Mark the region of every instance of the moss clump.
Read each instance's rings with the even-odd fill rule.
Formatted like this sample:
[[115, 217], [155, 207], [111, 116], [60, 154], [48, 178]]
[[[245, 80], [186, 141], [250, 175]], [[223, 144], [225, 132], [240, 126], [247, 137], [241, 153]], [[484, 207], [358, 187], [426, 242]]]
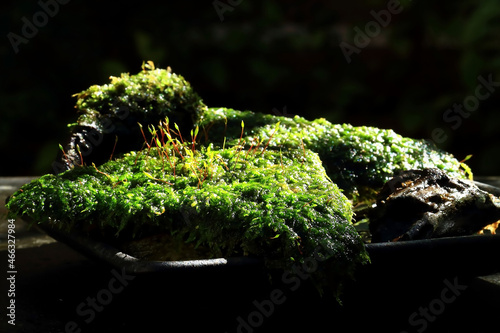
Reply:
[[119, 77], [111, 77], [111, 83], [102, 85], [94, 85], [87, 89], [74, 95], [78, 98], [75, 107], [80, 115], [76, 123], [70, 124], [71, 134], [69, 141], [64, 148], [65, 154], [61, 154], [53, 166], [55, 173], [69, 169], [81, 163], [81, 154], [88, 164], [93, 163], [98, 165], [108, 160], [113, 153], [116, 155], [134, 150], [140, 150], [144, 142], [138, 123], [147, 126], [151, 124], [156, 124], [167, 117], [178, 125], [182, 131], [188, 132], [200, 118], [207, 108], [198, 95], [183, 77], [172, 72], [170, 68], [164, 69], [156, 69], [151, 61], [144, 65], [142, 71], [134, 75], [124, 73]]
[[225, 108], [209, 108], [203, 115], [198, 125], [204, 129], [206, 140], [220, 145], [225, 137], [227, 145], [239, 141], [240, 133], [238, 125], [243, 119], [245, 125], [243, 139], [248, 144], [257, 144], [255, 138], [259, 138], [265, 143], [269, 142], [269, 147], [298, 148], [304, 147], [318, 153], [329, 176], [344, 192], [348, 197], [357, 201], [371, 200], [386, 181], [390, 179], [396, 171], [413, 169], [436, 168], [443, 170], [452, 177], [465, 178], [465, 173], [461, 168], [461, 163], [450, 154], [436, 148], [428, 142], [404, 137], [391, 130], [372, 127], [357, 127], [347, 124], [333, 124], [322, 118], [310, 121], [298, 116], [293, 118], [281, 117], [246, 111], [241, 111]]
[[46, 175], [24, 186], [11, 197], [7, 205], [12, 214], [25, 215], [40, 223], [49, 223], [58, 228], [83, 229], [94, 227], [126, 237], [130, 235], [140, 236], [167, 232], [179, 240], [191, 242], [208, 247], [213, 256], [252, 255], [264, 257], [269, 267], [288, 268], [319, 252], [337, 268], [329, 278], [340, 283], [353, 272], [356, 265], [368, 261], [362, 241], [351, 223], [352, 212], [350, 203], [337, 186], [328, 179], [318, 155], [308, 150], [243, 149], [239, 146], [223, 149], [214, 149], [210, 146], [194, 149], [190, 143], [182, 144], [171, 139], [168, 143], [137, 152], [130, 152], [123, 157], [106, 163], [98, 167], [77, 167], [58, 175]]

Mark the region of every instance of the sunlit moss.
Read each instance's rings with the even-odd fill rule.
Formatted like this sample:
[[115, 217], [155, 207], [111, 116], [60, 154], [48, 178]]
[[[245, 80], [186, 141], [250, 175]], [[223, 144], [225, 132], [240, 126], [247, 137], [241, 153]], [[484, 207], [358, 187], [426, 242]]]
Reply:
[[224, 108], [209, 108], [203, 115], [198, 125], [204, 130], [206, 140], [221, 145], [225, 137], [225, 144], [234, 144], [239, 141], [241, 134], [239, 123], [243, 120], [245, 124], [243, 139], [247, 145], [255, 144], [257, 138], [273, 147], [293, 148], [298, 149], [306, 148], [318, 153], [329, 176], [344, 192], [349, 198], [359, 201], [371, 199], [384, 183], [393, 176], [395, 172], [402, 170], [430, 168], [438, 168], [444, 170], [451, 176], [462, 178], [467, 177], [459, 162], [450, 154], [438, 149], [428, 142], [404, 137], [391, 130], [365, 126], [357, 127], [347, 124], [333, 124], [322, 118], [310, 121], [298, 116], [290, 118]]
[[331, 260], [332, 265], [339, 268], [329, 278], [340, 283], [350, 276], [357, 265], [368, 260], [362, 241], [351, 223], [352, 205], [336, 185], [329, 181], [318, 155], [309, 150], [260, 148], [244, 149], [240, 146], [216, 150], [210, 145], [194, 150], [192, 144], [170, 143], [131, 153], [97, 167], [87, 166], [77, 167], [58, 175], [46, 175], [24, 186], [12, 196], [7, 205], [12, 214], [24, 215], [40, 223], [47, 223], [60, 228], [86, 230], [93, 226], [120, 236], [133, 235], [137, 237], [150, 233], [170, 233], [179, 240], [191, 242], [208, 247], [213, 256], [252, 255], [264, 257], [269, 266], [287, 269], [318, 252]]
[[170, 68], [165, 69], [155, 68], [151, 61], [143, 65], [143, 70], [136, 74], [123, 73], [118, 77], [110, 77], [110, 83], [101, 85], [94, 85], [83, 91], [74, 95], [77, 99], [75, 107], [79, 115], [77, 121], [69, 125], [71, 133], [70, 139], [64, 148], [64, 152], [57, 161], [57, 165], [53, 165], [57, 172], [69, 169], [76, 165], [80, 164], [80, 150], [88, 163], [93, 162], [98, 165], [108, 160], [112, 153], [118, 154], [141, 149], [144, 142], [138, 124], [142, 124], [146, 127], [151, 124], [156, 125], [167, 117], [179, 126], [182, 131], [188, 132], [206, 110], [206, 106], [190, 84], [180, 75], [173, 73]]

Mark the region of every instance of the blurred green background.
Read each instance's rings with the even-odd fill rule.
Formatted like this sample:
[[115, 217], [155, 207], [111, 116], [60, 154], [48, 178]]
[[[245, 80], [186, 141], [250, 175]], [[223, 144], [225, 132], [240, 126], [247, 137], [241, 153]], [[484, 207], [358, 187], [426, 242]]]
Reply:
[[[437, 144], [461, 159], [472, 153], [469, 163], [476, 175], [500, 175], [500, 111], [500, 86], [481, 102], [467, 117], [448, 112], [456, 120], [444, 119], [447, 110], [475, 95], [479, 75], [500, 82], [500, 2], [495, 0], [473, 1], [401, 1], [399, 13], [391, 15], [387, 26], [377, 29], [372, 11], [379, 12], [395, 1], [370, 0], [349, 2], [321, 1], [277, 1], [255, 2], [244, 0], [154, 2], [150, 1], [128, 2], [65, 0], [44, 23], [40, 1], [3, 1], [0, 6], [2, 41], [0, 48], [2, 69], [0, 85], [0, 176], [38, 175], [52, 171], [50, 165], [67, 134], [66, 124], [76, 120], [73, 95], [94, 84], [106, 84], [110, 75], [139, 72], [143, 60], [153, 60], [157, 67], [169, 67], [189, 80], [208, 106], [224, 106], [282, 115], [300, 115], [310, 119], [324, 117], [331, 121], [390, 128], [406, 136], [429, 139], [437, 127], [447, 136]], [[356, 27], [363, 31], [369, 22], [373, 38], [347, 61], [339, 45], [343, 41], [355, 47]], [[34, 14], [40, 25], [36, 34], [19, 45], [17, 54], [8, 36], [12, 33], [21, 36], [26, 19], [32, 22]], [[42, 0], [42, 4], [56, 1]]]

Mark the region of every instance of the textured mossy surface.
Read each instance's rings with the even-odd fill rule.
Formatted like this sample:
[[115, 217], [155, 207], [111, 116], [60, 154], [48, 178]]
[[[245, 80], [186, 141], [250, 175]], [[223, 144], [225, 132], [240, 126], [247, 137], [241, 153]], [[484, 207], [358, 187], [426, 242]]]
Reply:
[[[296, 116], [291, 118], [231, 109], [207, 107], [185, 79], [168, 69], [157, 69], [149, 61], [138, 74], [112, 77], [110, 84], [93, 86], [77, 95], [76, 108], [80, 114], [77, 123], [70, 124], [71, 137], [58, 160], [67, 170], [54, 175], [46, 175], [24, 186], [11, 197], [7, 205], [11, 215], [21, 215], [56, 228], [95, 235], [96, 230], [107, 239], [131, 240], [158, 234], [167, 234], [178, 242], [187, 242], [208, 249], [211, 257], [224, 256], [252, 255], [264, 258], [268, 267], [294, 271], [297, 264], [314, 263], [312, 274], [320, 285], [330, 284], [336, 292], [346, 278], [351, 277], [356, 266], [369, 261], [363, 242], [352, 224], [353, 204], [371, 200], [386, 181], [399, 171], [412, 169], [439, 168], [452, 177], [466, 178], [462, 164], [451, 155], [434, 147], [428, 142], [404, 137], [391, 130], [331, 123], [324, 119], [309, 120]], [[315, 265], [326, 260], [329, 265]]]
[[223, 149], [213, 149], [210, 145], [195, 149], [188, 143], [169, 143], [129, 154], [99, 166], [79, 166], [58, 175], [46, 175], [24, 186], [11, 197], [7, 205], [11, 213], [26, 216], [39, 223], [47, 223], [57, 228], [84, 230], [94, 227], [125, 237], [138, 237], [152, 233], [170, 233], [180, 241], [194, 242], [209, 248], [213, 256], [253, 255], [265, 258], [269, 267], [291, 269], [295, 263], [303, 263], [305, 259], [320, 255], [336, 266], [335, 280], [340, 282], [352, 274], [355, 266], [368, 260], [362, 241], [351, 223], [352, 207], [350, 202], [328, 178], [317, 154], [307, 150], [288, 149], [280, 150], [260, 148], [246, 150], [239, 146]]
[[180, 130], [187, 133], [206, 111], [207, 107], [189, 83], [180, 75], [173, 73], [170, 68], [165, 69], [155, 68], [152, 61], [142, 65], [142, 71], [133, 75], [124, 73], [117, 77], [110, 77], [110, 83], [101, 85], [93, 85], [87, 89], [74, 95], [77, 99], [75, 107], [79, 115], [77, 122], [68, 125], [70, 129], [71, 136], [64, 148], [65, 153], [60, 155], [53, 168], [56, 173], [70, 168], [81, 163], [81, 154], [85, 159], [86, 164], [94, 163], [98, 165], [108, 160], [111, 154], [120, 154], [135, 150], [139, 150], [143, 147], [144, 142], [139, 123], [145, 126], [156, 125], [167, 117], [179, 126]]
[[215, 142], [220, 145], [225, 139], [227, 145], [240, 141], [241, 131], [240, 123], [244, 120], [243, 139], [247, 145], [257, 145], [259, 141], [272, 147], [277, 147], [301, 149], [306, 148], [318, 153], [329, 176], [344, 192], [349, 198], [358, 201], [371, 200], [384, 183], [398, 171], [414, 169], [437, 168], [442, 170], [452, 177], [463, 178], [467, 176], [460, 162], [450, 154], [435, 147], [430, 142], [404, 137], [389, 129], [362, 126], [358, 127], [347, 124], [333, 124], [322, 118], [311, 121], [298, 116], [292, 118], [224, 108], [209, 108], [202, 116], [199, 126], [204, 129], [205, 139], [209, 142]]
[[173, 73], [170, 68], [164, 69], [156, 68], [151, 63], [143, 66], [143, 70], [133, 75], [124, 72], [118, 77], [110, 77], [110, 83], [102, 85], [94, 85], [83, 91], [74, 95], [77, 99], [76, 106], [77, 111], [81, 114], [77, 122], [79, 126], [88, 126], [103, 130], [106, 123], [101, 122], [102, 117], [111, 116], [119, 118], [129, 114], [134, 114], [146, 119], [150, 116], [155, 118], [162, 117], [168, 117], [178, 124], [186, 122], [191, 124], [200, 118], [206, 108], [201, 99], [191, 86], [181, 75]]

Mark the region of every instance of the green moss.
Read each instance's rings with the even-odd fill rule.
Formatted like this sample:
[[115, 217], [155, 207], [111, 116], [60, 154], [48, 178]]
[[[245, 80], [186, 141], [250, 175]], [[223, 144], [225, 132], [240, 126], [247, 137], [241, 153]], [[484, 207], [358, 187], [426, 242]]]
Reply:
[[[212, 256], [253, 255], [263, 257], [268, 266], [292, 270], [296, 264], [304, 264], [311, 258], [319, 262], [328, 257], [328, 264], [318, 266], [313, 275], [321, 285], [333, 280], [334, 291], [352, 274], [356, 266], [369, 260], [361, 239], [352, 224], [352, 204], [371, 199], [382, 185], [398, 170], [440, 168], [453, 177], [465, 178], [460, 164], [453, 156], [437, 149], [426, 142], [403, 137], [390, 130], [330, 123], [324, 119], [310, 121], [300, 117], [288, 118], [223, 108], [208, 108], [183, 77], [172, 73], [170, 69], [156, 69], [150, 61], [139, 74], [111, 77], [111, 84], [93, 86], [77, 95], [76, 107], [80, 115], [76, 123], [71, 124], [71, 138], [58, 162], [66, 171], [56, 175], [46, 175], [24, 186], [12, 196], [7, 204], [10, 214], [26, 216], [39, 223], [49, 224], [56, 228], [86, 232], [113, 241], [143, 240], [156, 235], [206, 248]], [[194, 143], [172, 138], [166, 117], [175, 125], [174, 134], [191, 132], [191, 140], [203, 144], [196, 151]], [[165, 131], [142, 131], [139, 122], [145, 129], [164, 121]], [[122, 157], [109, 161], [111, 154]]]
[[187, 133], [200, 118], [207, 108], [201, 99], [186, 80], [182, 76], [172, 73], [171, 69], [155, 69], [153, 63], [143, 64], [143, 70], [137, 74], [131, 75], [124, 73], [119, 77], [111, 77], [111, 83], [102, 85], [95, 85], [73, 96], [77, 97], [76, 106], [79, 116], [76, 122], [69, 125], [71, 132], [70, 140], [65, 144], [64, 149], [53, 166], [56, 173], [70, 169], [74, 166], [80, 164], [82, 154], [88, 164], [93, 163], [99, 165], [108, 160], [111, 155], [117, 156], [124, 153], [142, 148], [144, 141], [138, 122], [145, 127], [156, 125], [167, 117], [179, 126], [180, 130]]
[[92, 226], [120, 236], [133, 235], [137, 237], [154, 233], [170, 233], [179, 240], [191, 242], [208, 247], [213, 256], [250, 255], [263, 256], [270, 267], [290, 269], [294, 263], [299, 263], [319, 252], [330, 260], [338, 269], [329, 278], [340, 283], [352, 273], [357, 264], [366, 262], [368, 258], [361, 240], [351, 223], [352, 205], [337, 186], [328, 179], [318, 155], [308, 150], [287, 149], [279, 150], [261, 148], [245, 150], [238, 146], [221, 150], [207, 146], [193, 151], [192, 145], [169, 142], [160, 148], [153, 148], [127, 154], [122, 158], [105, 163], [99, 167], [77, 167], [58, 175], [46, 175], [24, 186], [11, 197], [7, 205], [12, 214], [25, 215], [40, 223], [48, 223], [59, 228], [88, 230]]
[[324, 119], [310, 121], [298, 116], [292, 118], [282, 117], [225, 108], [209, 108], [203, 115], [198, 125], [204, 130], [206, 140], [221, 145], [225, 136], [228, 145], [237, 143], [241, 135], [240, 122], [244, 121], [243, 141], [248, 145], [254, 144], [257, 137], [265, 144], [269, 143], [271, 147], [294, 148], [301, 149], [302, 145], [306, 148], [318, 153], [329, 176], [344, 192], [348, 197], [357, 201], [370, 200], [386, 181], [392, 177], [395, 172], [402, 170], [430, 168], [438, 168], [444, 170], [451, 176], [462, 178], [466, 176], [459, 161], [449, 154], [436, 148], [428, 142], [404, 137], [391, 130], [372, 127], [357, 127], [347, 124], [333, 124]]
[[101, 85], [95, 85], [75, 95], [77, 97], [76, 108], [80, 114], [77, 123], [72, 125], [93, 127], [101, 131], [107, 130], [106, 126], [110, 124], [109, 120], [123, 120], [131, 115], [136, 119], [151, 119], [151, 122], [145, 121], [141, 122], [147, 124], [152, 123], [157, 124], [159, 120], [169, 117], [172, 121], [180, 125], [185, 124], [190, 127], [199, 119], [206, 108], [201, 99], [183, 77], [172, 72], [170, 68], [164, 69], [155, 69], [153, 63], [142, 66], [144, 70], [132, 76], [125, 72], [119, 77], [110, 77], [112, 83]]

